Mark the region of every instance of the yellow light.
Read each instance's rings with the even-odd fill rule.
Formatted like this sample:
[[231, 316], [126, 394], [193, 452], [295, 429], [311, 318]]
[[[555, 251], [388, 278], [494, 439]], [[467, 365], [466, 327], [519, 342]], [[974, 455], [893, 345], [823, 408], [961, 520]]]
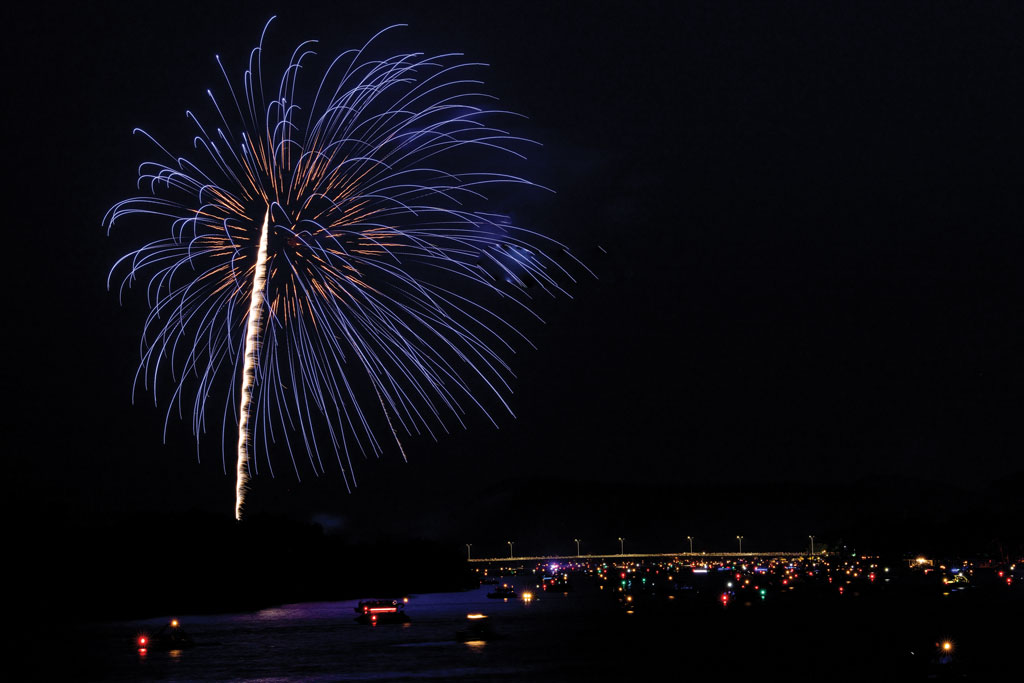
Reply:
[[947, 640], [942, 643], [942, 647], [943, 651], [948, 652], [952, 650], [952, 642]]
[[171, 626], [174, 628], [177, 628], [179, 624], [178, 620], [177, 619], [173, 619], [171, 622]]
[[467, 618], [473, 620], [486, 618], [486, 615], [484, 615], [480, 613], [475, 613], [471, 614], [467, 614]]

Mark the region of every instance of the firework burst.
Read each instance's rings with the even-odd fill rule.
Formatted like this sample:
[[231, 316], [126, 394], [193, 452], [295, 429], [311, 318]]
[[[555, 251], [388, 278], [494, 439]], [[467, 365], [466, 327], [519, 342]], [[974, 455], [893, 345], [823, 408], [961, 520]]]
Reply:
[[[265, 84], [263, 66], [265, 30], [238, 85], [217, 58], [229, 95], [220, 100], [207, 90], [215, 115], [209, 124], [186, 112], [196, 131], [191, 157], [176, 156], [142, 129], [162, 157], [139, 165], [139, 195], [116, 203], [104, 219], [109, 231], [123, 219], [151, 219], [170, 227], [170, 233], [127, 253], [113, 266], [107, 286], [119, 278], [121, 291], [138, 281], [145, 283], [149, 305], [133, 396], [141, 381], [158, 399], [158, 377], [172, 376], [168, 415], [189, 413], [197, 443], [211, 413], [220, 424], [221, 451], [237, 424], [236, 518], [242, 517], [247, 482], [263, 462], [272, 475], [271, 451], [286, 451], [298, 476], [296, 453], [304, 453], [315, 474], [336, 462], [348, 487], [354, 484], [352, 454], [379, 455], [384, 451], [372, 425], [382, 416], [400, 453], [400, 434], [439, 434], [473, 408], [491, 416], [478, 394], [481, 389], [505, 407], [511, 373], [503, 357], [522, 335], [498, 313], [512, 301], [528, 310], [533, 291], [557, 294], [571, 277], [553, 256], [569, 255], [562, 246], [487, 210], [487, 189], [503, 184], [533, 185], [520, 177], [494, 170], [494, 160], [518, 155], [530, 142], [493, 124], [508, 117], [469, 75], [484, 65], [463, 62], [458, 54], [369, 56], [375, 39], [332, 60], [308, 89], [300, 77], [314, 58], [313, 41], [298, 46], [273, 88]], [[223, 407], [209, 405], [223, 387]]]

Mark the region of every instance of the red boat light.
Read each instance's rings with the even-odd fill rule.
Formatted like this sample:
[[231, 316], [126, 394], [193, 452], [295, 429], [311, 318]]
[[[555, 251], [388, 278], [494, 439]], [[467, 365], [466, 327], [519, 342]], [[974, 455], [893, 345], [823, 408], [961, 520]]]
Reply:
[[138, 646], [144, 648], [148, 642], [146, 637], [141, 635], [138, 639]]

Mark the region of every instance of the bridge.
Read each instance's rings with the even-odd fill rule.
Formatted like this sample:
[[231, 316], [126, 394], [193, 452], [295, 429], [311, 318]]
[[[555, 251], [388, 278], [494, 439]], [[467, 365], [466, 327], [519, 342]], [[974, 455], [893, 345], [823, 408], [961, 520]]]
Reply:
[[665, 559], [696, 560], [776, 558], [788, 558], [820, 556], [824, 557], [826, 553], [822, 551], [812, 554], [804, 551], [796, 552], [789, 551], [755, 552], [686, 552], [664, 553], [609, 553], [603, 554], [553, 555], [467, 558], [469, 563], [540, 563], [552, 561], [575, 562], [588, 561]]

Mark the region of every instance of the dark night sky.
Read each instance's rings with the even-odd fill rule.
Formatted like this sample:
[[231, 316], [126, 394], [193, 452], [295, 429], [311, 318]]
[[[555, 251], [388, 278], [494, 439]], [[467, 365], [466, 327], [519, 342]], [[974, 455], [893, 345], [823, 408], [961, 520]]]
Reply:
[[866, 478], [935, 480], [977, 490], [1021, 470], [1024, 213], [1024, 11], [1017, 5], [892, 7], [890, 3], [739, 4], [712, 2], [671, 10], [658, 4], [352, 3], [111, 4], [68, 12], [45, 8], [8, 20], [7, 149], [15, 149], [5, 211], [14, 276], [8, 287], [4, 384], [15, 405], [6, 451], [14, 502], [31, 519], [48, 511], [83, 520], [140, 514], [178, 505], [231, 514], [233, 479], [223, 474], [215, 439], [197, 463], [188, 425], [173, 423], [167, 446], [160, 444], [164, 404], [128, 401], [143, 313], [138, 290], [124, 309], [104, 287], [107, 271], [128, 240], [107, 239], [100, 221], [107, 208], [133, 190], [135, 167], [150, 151], [131, 131], [137, 125], [185, 151], [192, 133], [184, 110], [203, 107], [205, 87], [222, 87], [213, 54], [240, 68], [270, 14], [280, 15], [268, 45], [287, 52], [301, 39], [318, 38], [326, 55], [355, 46], [386, 24], [408, 22], [395, 45], [414, 50], [456, 50], [491, 65], [484, 77], [504, 106], [530, 116], [518, 131], [543, 142], [526, 173], [558, 194], [528, 198], [521, 210], [530, 225], [573, 246], [599, 278], [581, 277], [571, 300], [541, 304], [547, 325], [526, 328], [539, 349], [516, 355], [515, 421], [504, 418], [498, 431], [480, 421], [438, 443], [406, 439], [407, 465], [395, 454], [359, 465], [360, 490], [349, 497], [340, 477], [299, 483], [282, 460], [277, 480], [257, 482], [251, 505], [304, 520], [322, 514], [363, 529], [413, 518], [422, 533], [457, 533], [460, 503], [553, 479], [583, 488], [741, 485], [791, 482], [812, 487]]

